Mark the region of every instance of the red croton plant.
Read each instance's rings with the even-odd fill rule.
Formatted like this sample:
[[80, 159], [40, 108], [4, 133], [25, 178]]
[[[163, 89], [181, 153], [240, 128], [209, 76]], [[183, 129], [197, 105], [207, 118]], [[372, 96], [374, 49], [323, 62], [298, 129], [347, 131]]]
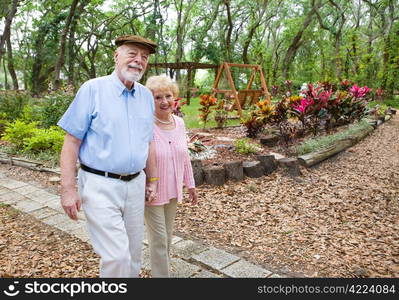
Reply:
[[[285, 97], [277, 103], [269, 104], [267, 112], [268, 117], [264, 119], [264, 112], [262, 112], [262, 108], [266, 107], [263, 100], [258, 103], [255, 111], [249, 113], [249, 117], [243, 120], [243, 124], [247, 127], [247, 135], [253, 137], [258, 133], [262, 131], [262, 127], [267, 123], [277, 125], [280, 129], [280, 134], [287, 139], [302, 135], [309, 131], [316, 135], [320, 128], [324, 128], [328, 130], [335, 126], [349, 123], [361, 118], [365, 114], [366, 105], [370, 98], [371, 89], [366, 86], [360, 87], [347, 80], [343, 80], [339, 85], [339, 90], [335, 85], [327, 83], [308, 84], [304, 90], [297, 96]], [[288, 120], [295, 116], [303, 126], [295, 128], [294, 124]], [[263, 121], [267, 120], [267, 122], [258, 122]]]

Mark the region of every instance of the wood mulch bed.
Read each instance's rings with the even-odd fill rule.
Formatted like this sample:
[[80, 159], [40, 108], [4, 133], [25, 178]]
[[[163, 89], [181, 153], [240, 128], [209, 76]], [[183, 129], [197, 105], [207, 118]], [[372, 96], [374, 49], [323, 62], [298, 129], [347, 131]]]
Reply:
[[[238, 254], [250, 261], [281, 274], [292, 276], [323, 277], [399, 277], [399, 142], [399, 116], [394, 116], [390, 121], [380, 126], [367, 138], [351, 148], [310, 169], [301, 169], [304, 176], [292, 178], [278, 170], [270, 175], [255, 179], [246, 178], [241, 182], [231, 182], [219, 187], [204, 185], [198, 187], [199, 203], [196, 207], [186, 202], [180, 206], [176, 218], [176, 234]], [[2, 231], [0, 237], [3, 246], [0, 250], [0, 271], [11, 276], [26, 275], [49, 277], [54, 276], [83, 276], [81, 266], [83, 257], [92, 257], [86, 243], [68, 239], [68, 235], [57, 235], [57, 239], [72, 247], [60, 246], [54, 252], [54, 245], [48, 245], [41, 236], [47, 237], [41, 228], [48, 226], [39, 222], [33, 224], [23, 219], [6, 217], [5, 208], [1, 208]], [[0, 165], [0, 171], [12, 178], [31, 182], [57, 192], [59, 186], [47, 180], [55, 174], [41, 173], [13, 166]], [[36, 254], [42, 259], [54, 258], [60, 264], [64, 259], [70, 273], [56, 273], [57, 263], [39, 270], [36, 265], [26, 263]], [[97, 276], [97, 261], [82, 267], [88, 276]], [[17, 271], [6, 266], [11, 257], [15, 257], [15, 264], [24, 266]], [[12, 233], [13, 243], [4, 244]], [[30, 239], [31, 243], [24, 248], [25, 242]]]
[[[260, 144], [260, 138], [265, 136], [268, 133], [259, 134], [257, 138], [249, 139], [250, 142], [258, 146], [259, 151], [254, 154], [241, 154], [236, 151], [233, 143], [238, 139], [246, 138], [246, 130], [244, 126], [232, 126], [221, 129], [216, 128], [200, 129], [189, 129], [188, 132], [189, 137], [202, 141], [204, 145], [213, 149], [216, 149], [216, 153], [213, 157], [202, 159], [202, 166], [213, 165], [222, 165], [227, 162], [239, 160], [246, 161], [252, 161], [257, 160], [257, 155], [266, 155], [272, 153], [280, 154], [286, 157], [296, 156], [293, 150], [295, 146], [308, 139], [314, 138], [313, 134], [308, 134], [303, 137], [297, 138], [287, 145], [285, 145], [282, 141], [278, 141], [274, 146]], [[347, 129], [349, 125], [345, 125], [334, 128], [329, 134], [334, 134]], [[328, 135], [328, 133], [321, 131], [317, 137]], [[274, 128], [269, 128], [268, 131], [272, 132], [277, 132], [278, 130]]]

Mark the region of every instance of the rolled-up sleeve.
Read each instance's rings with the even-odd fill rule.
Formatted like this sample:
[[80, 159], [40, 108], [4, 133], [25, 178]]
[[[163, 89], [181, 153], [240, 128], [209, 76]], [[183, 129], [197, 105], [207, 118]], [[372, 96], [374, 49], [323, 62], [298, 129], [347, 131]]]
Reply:
[[93, 112], [94, 103], [93, 99], [92, 90], [90, 86], [89, 82], [84, 83], [77, 93], [75, 98], [67, 110], [57, 124], [59, 126], [64, 130], [78, 139], [83, 140], [90, 126]]

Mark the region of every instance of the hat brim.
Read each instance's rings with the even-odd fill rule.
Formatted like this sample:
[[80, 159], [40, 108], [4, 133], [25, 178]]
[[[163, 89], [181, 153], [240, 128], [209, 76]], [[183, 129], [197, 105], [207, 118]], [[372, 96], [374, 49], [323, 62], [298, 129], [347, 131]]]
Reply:
[[154, 46], [150, 44], [142, 42], [127, 40], [123, 40], [115, 42], [116, 46], [118, 47], [125, 44], [136, 44], [144, 47], [148, 49], [151, 54], [157, 53], [156, 52], [156, 46]]

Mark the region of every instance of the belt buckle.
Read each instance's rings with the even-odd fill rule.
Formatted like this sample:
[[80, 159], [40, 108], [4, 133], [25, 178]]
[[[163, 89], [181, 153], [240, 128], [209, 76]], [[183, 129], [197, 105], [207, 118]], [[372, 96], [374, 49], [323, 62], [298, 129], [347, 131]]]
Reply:
[[125, 174], [127, 173], [123, 174], [119, 174], [119, 179], [122, 180], [124, 180], [122, 178], [127, 176], [130, 174]]

